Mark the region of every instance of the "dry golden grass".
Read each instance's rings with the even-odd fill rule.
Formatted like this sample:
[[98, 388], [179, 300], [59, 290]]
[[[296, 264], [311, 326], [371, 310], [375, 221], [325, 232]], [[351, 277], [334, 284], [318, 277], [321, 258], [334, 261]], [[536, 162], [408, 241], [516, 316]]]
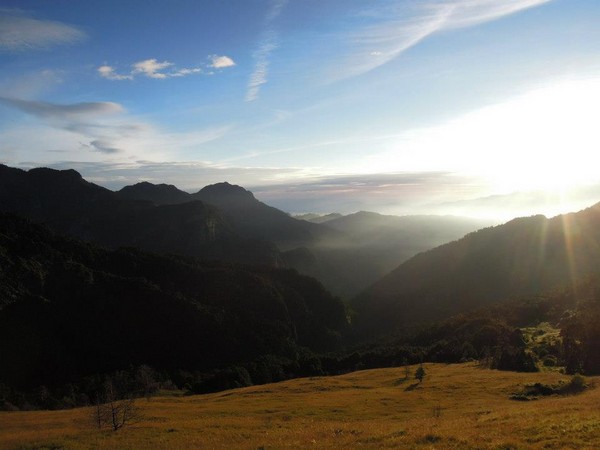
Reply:
[[592, 389], [578, 396], [550, 397], [528, 402], [510, 401], [509, 396], [527, 383], [556, 383], [569, 378], [554, 372], [523, 374], [482, 369], [473, 364], [451, 365], [425, 364], [427, 375], [421, 386], [413, 379], [404, 380], [403, 369], [366, 370], [336, 377], [308, 378], [193, 397], [162, 397], [138, 401], [145, 417], [141, 422], [115, 432], [95, 430], [88, 419], [89, 409], [51, 412], [0, 412], [0, 448], [17, 449], [138, 449], [149, 448], [172, 449], [205, 448], [275, 449], [282, 448], [370, 448], [505, 449], [600, 448], [600, 389]]

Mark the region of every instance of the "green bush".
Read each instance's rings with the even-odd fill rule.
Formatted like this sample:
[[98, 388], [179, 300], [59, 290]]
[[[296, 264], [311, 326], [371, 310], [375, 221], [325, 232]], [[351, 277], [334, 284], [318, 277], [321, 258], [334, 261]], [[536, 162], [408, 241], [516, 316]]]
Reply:
[[557, 358], [551, 355], [547, 355], [543, 360], [543, 365], [546, 367], [555, 367], [557, 364]]
[[568, 385], [567, 386], [568, 390], [572, 392], [579, 392], [585, 390], [587, 386], [585, 378], [581, 375], [579, 374], [575, 374], [571, 379]]

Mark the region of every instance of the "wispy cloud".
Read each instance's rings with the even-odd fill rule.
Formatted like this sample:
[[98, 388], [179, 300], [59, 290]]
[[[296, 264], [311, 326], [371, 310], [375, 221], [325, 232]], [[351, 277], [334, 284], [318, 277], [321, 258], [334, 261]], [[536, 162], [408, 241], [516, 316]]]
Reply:
[[85, 38], [86, 34], [77, 27], [59, 22], [35, 19], [31, 17], [23, 11], [14, 9], [0, 9], [0, 51], [18, 52], [22, 51], [46, 49], [58, 45], [72, 44]]
[[139, 76], [156, 79], [164, 79], [178, 77], [182, 77], [194, 74], [207, 73], [207, 69], [221, 69], [235, 66], [236, 64], [231, 57], [225, 56], [213, 55], [209, 57], [210, 63], [206, 65], [186, 68], [177, 68], [174, 63], [167, 61], [159, 61], [155, 58], [139, 61], [131, 65], [131, 70], [126, 73], [120, 73], [112, 66], [106, 64], [98, 67], [97, 71], [101, 77], [114, 81], [131, 80]]
[[252, 191], [262, 200], [272, 205], [290, 212], [334, 212], [349, 213], [361, 210], [373, 210], [395, 214], [405, 214], [428, 211], [425, 206], [433, 202], [442, 202], [480, 195], [485, 191], [485, 181], [471, 177], [458, 176], [448, 172], [412, 172], [413, 173], [362, 174], [325, 176], [261, 186], [251, 186]]
[[10, 151], [12, 158], [19, 158], [18, 154], [36, 154], [39, 161], [44, 162], [53, 159], [48, 156], [48, 152], [62, 152], [74, 159], [92, 160], [97, 161], [105, 157], [124, 159], [141, 158], [169, 159], [176, 158], [197, 158], [204, 144], [219, 139], [227, 134], [231, 129], [230, 125], [215, 126], [204, 129], [182, 132], [172, 132], [128, 114], [120, 104], [109, 102], [92, 102], [68, 104], [57, 104], [46, 102], [0, 97], [0, 104], [23, 112], [39, 120], [8, 128], [2, 130], [3, 139], [0, 143], [0, 155]]
[[43, 68], [27, 72], [19, 73], [19, 77], [11, 73], [6, 73], [0, 76], [0, 96], [26, 98], [34, 98], [64, 82], [65, 71], [61, 70]]
[[253, 71], [250, 77], [247, 88], [246, 101], [251, 102], [258, 98], [261, 86], [267, 83], [271, 54], [278, 46], [279, 36], [273, 24], [276, 18], [280, 15], [288, 0], [272, 0], [270, 7], [265, 20], [265, 29], [257, 49], [253, 55], [255, 63]]
[[428, 0], [421, 2], [387, 0], [359, 13], [363, 25], [349, 33], [345, 33], [341, 36], [342, 44], [346, 49], [344, 56], [334, 58], [336, 78], [345, 78], [365, 73], [391, 61], [429, 36], [444, 31], [468, 27], [495, 20], [514, 13], [550, 2], [551, 0]]
[[86, 102], [70, 104], [58, 104], [46, 102], [25, 100], [6, 97], [0, 97], [0, 103], [13, 107], [21, 111], [38, 117], [52, 119], [58, 119], [79, 120], [84, 117], [115, 114], [123, 111], [122, 106], [116, 103], [110, 102]]
[[112, 144], [109, 142], [97, 139], [92, 141], [88, 144], [82, 144], [83, 146], [91, 148], [96, 151], [106, 154], [113, 154], [122, 152], [122, 150], [111, 146]]

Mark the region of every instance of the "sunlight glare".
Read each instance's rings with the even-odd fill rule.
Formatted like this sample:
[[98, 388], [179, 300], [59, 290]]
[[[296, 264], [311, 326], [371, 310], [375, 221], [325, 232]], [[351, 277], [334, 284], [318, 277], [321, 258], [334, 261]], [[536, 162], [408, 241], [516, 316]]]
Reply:
[[488, 181], [491, 189], [490, 194], [501, 194], [526, 190], [545, 190], [556, 192], [598, 180], [598, 172], [594, 164], [600, 145], [600, 135], [597, 120], [600, 115], [600, 78], [593, 79], [565, 81], [533, 90], [525, 94], [502, 103], [488, 106], [436, 127], [407, 131], [394, 141], [389, 150], [371, 159], [370, 170], [429, 171], [452, 172], [470, 176], [482, 177]]

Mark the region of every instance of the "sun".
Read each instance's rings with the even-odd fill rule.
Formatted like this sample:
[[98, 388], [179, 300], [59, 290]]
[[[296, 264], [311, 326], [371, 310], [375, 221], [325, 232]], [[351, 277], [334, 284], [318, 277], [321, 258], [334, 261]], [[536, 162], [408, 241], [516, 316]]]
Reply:
[[482, 161], [480, 166], [470, 168], [485, 175], [496, 188], [502, 191], [519, 190], [546, 190], [552, 192], [564, 192], [577, 186], [599, 180], [595, 166], [599, 159], [600, 135], [595, 118], [600, 117], [600, 80], [565, 82], [537, 89], [527, 94], [479, 113], [481, 117], [475, 119], [472, 124], [472, 133], [471, 152], [477, 151], [474, 144], [482, 145], [487, 139], [488, 143], [486, 154], [489, 158], [488, 162]]
[[438, 125], [405, 131], [394, 137], [387, 150], [376, 156], [369, 156], [369, 167], [371, 171], [444, 172], [461, 174], [487, 180], [492, 192], [498, 194], [519, 191], [536, 190], [561, 191], [600, 180], [596, 165], [600, 158], [600, 128], [596, 120], [600, 115], [600, 77], [587, 79], [565, 80], [533, 88], [521, 95], [484, 107]]

